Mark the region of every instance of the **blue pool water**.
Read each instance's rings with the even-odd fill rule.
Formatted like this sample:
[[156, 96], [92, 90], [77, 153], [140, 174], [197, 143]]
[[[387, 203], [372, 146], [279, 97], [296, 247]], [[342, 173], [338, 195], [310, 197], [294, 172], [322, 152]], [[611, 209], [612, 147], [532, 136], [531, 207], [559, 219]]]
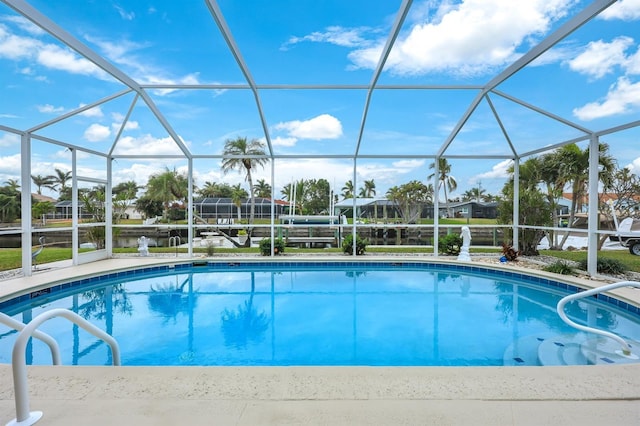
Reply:
[[[55, 308], [71, 309], [115, 337], [121, 348], [123, 365], [362, 365], [406, 366], [455, 365], [469, 366], [504, 365], [505, 350], [522, 337], [577, 333], [561, 321], [555, 310], [556, 304], [567, 292], [564, 284], [505, 273], [491, 273], [480, 268], [414, 263], [324, 263], [228, 264], [201, 266], [188, 264], [173, 268], [153, 268], [64, 285], [26, 297], [21, 302], [0, 304], [2, 311], [25, 323], [43, 311]], [[110, 351], [106, 345], [64, 319], [54, 318], [39, 328], [54, 337], [60, 344], [64, 364], [102, 365], [111, 363]], [[637, 308], [625, 305], [622, 309], [601, 301], [589, 299], [567, 305], [568, 316], [581, 323], [588, 323], [631, 339], [640, 340], [640, 319]], [[49, 348], [37, 340], [26, 349], [29, 364], [51, 364]], [[16, 333], [0, 324], [0, 362], [9, 363]]]

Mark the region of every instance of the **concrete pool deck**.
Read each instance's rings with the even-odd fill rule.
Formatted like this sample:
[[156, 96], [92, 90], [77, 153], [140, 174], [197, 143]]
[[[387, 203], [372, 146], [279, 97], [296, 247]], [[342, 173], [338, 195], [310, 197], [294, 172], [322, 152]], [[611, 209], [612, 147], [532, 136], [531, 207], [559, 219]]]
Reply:
[[[28, 366], [31, 411], [44, 411], [40, 425], [166, 425], [180, 423], [195, 425], [271, 425], [294, 424], [323, 425], [398, 425], [402, 424], [467, 425], [587, 425], [640, 424], [640, 364], [554, 367], [130, 367]], [[68, 278], [172, 261], [185, 262], [189, 258], [119, 258], [71, 267], [58, 268], [54, 266], [33, 275], [0, 282], [0, 300], [11, 294]], [[15, 417], [11, 365], [0, 363], [0, 423], [4, 424]], [[620, 289], [622, 298], [640, 303], [640, 290]], [[579, 285], [596, 286], [603, 283], [579, 279]], [[389, 260], [388, 257], [367, 256], [366, 260]], [[233, 260], [256, 260], [260, 258], [250, 257]]]

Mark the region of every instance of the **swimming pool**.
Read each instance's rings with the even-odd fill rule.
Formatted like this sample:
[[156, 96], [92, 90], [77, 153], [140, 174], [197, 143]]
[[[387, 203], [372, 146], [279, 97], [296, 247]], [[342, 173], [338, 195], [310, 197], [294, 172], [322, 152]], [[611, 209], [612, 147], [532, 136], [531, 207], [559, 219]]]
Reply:
[[[26, 323], [42, 311], [60, 307], [70, 309], [114, 336], [120, 345], [123, 365], [327, 365], [442, 366], [529, 365], [538, 363], [539, 346], [549, 341], [552, 348], [565, 348], [571, 363], [586, 363], [574, 349], [589, 337], [563, 324], [554, 309], [560, 298], [576, 291], [576, 287], [543, 278], [473, 266], [412, 262], [203, 262], [143, 268], [61, 284], [0, 305], [2, 311]], [[614, 332], [628, 339], [640, 340], [640, 318], [637, 307], [617, 302], [605, 295], [598, 300], [588, 299], [566, 305], [568, 314], [576, 321]], [[54, 337], [60, 344], [64, 364], [83, 365], [111, 364], [109, 347], [61, 318], [45, 322], [40, 329]], [[50, 352], [44, 344], [35, 340], [27, 349], [28, 364], [51, 364]], [[0, 362], [9, 362], [16, 332], [0, 327]]]

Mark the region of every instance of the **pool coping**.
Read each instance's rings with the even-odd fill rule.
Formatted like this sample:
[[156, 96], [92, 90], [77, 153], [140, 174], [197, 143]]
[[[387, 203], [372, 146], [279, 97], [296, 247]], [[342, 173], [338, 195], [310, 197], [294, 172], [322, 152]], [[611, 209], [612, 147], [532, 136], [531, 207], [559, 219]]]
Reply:
[[[32, 409], [44, 410], [48, 424], [65, 424], [71, 419], [87, 418], [95, 425], [110, 424], [128, 412], [135, 421], [122, 420], [121, 424], [167, 424], [172, 415], [192, 420], [190, 424], [210, 424], [203, 407], [213, 410], [222, 424], [279, 424], [288, 422], [314, 424], [380, 424], [391, 423], [424, 424], [425, 416], [437, 412], [446, 424], [535, 424], [547, 420], [569, 419], [565, 424], [598, 424], [615, 419], [629, 423], [640, 420], [640, 364], [621, 365], [542, 367], [122, 367], [28, 366]], [[49, 283], [140, 267], [204, 260], [200, 258], [117, 258], [78, 266], [37, 272], [33, 275], [0, 282], [0, 301], [11, 295], [44, 287]], [[15, 417], [10, 364], [0, 364], [0, 412], [2, 422]], [[592, 288], [604, 284], [600, 281], [569, 277], [521, 268], [516, 265], [485, 265], [489, 268], [571, 282], [579, 287]], [[640, 305], [640, 290], [618, 289], [615, 296]], [[223, 262], [258, 262], [283, 261], [283, 258], [236, 257], [219, 259]], [[367, 256], [366, 261], [416, 262], [416, 257]], [[343, 261], [338, 258], [297, 257], [291, 261]], [[419, 260], [439, 263], [470, 264], [440, 258]], [[309, 419], [309, 413], [316, 413], [319, 417]], [[78, 410], [72, 416], [70, 409]]]

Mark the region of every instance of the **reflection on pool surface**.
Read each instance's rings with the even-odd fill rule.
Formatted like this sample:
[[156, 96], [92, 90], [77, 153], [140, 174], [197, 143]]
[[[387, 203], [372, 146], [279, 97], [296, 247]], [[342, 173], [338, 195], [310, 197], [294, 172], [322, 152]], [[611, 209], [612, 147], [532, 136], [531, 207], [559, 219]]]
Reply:
[[[68, 308], [114, 336], [120, 345], [123, 365], [369, 365], [402, 366], [455, 365], [472, 366], [495, 365], [517, 365], [524, 356], [512, 354], [514, 346], [530, 337], [569, 336], [573, 339], [589, 338], [564, 324], [554, 310], [559, 299], [569, 293], [550, 286], [516, 279], [505, 273], [495, 274], [480, 269], [414, 264], [282, 264], [252, 268], [250, 264], [231, 264], [222, 268], [197, 267], [169, 268], [89, 282], [74, 295], [67, 289], [42, 295], [27, 302], [2, 308], [16, 319], [27, 322], [45, 309]], [[60, 345], [64, 364], [95, 365], [111, 364], [110, 351], [104, 343], [63, 319], [52, 319], [39, 328], [54, 337]], [[567, 304], [567, 314], [576, 321], [610, 331], [640, 341], [639, 316], [595, 300]], [[51, 364], [50, 351], [42, 342], [34, 341], [27, 349], [28, 364]], [[0, 326], [0, 362], [10, 362], [15, 332]]]

